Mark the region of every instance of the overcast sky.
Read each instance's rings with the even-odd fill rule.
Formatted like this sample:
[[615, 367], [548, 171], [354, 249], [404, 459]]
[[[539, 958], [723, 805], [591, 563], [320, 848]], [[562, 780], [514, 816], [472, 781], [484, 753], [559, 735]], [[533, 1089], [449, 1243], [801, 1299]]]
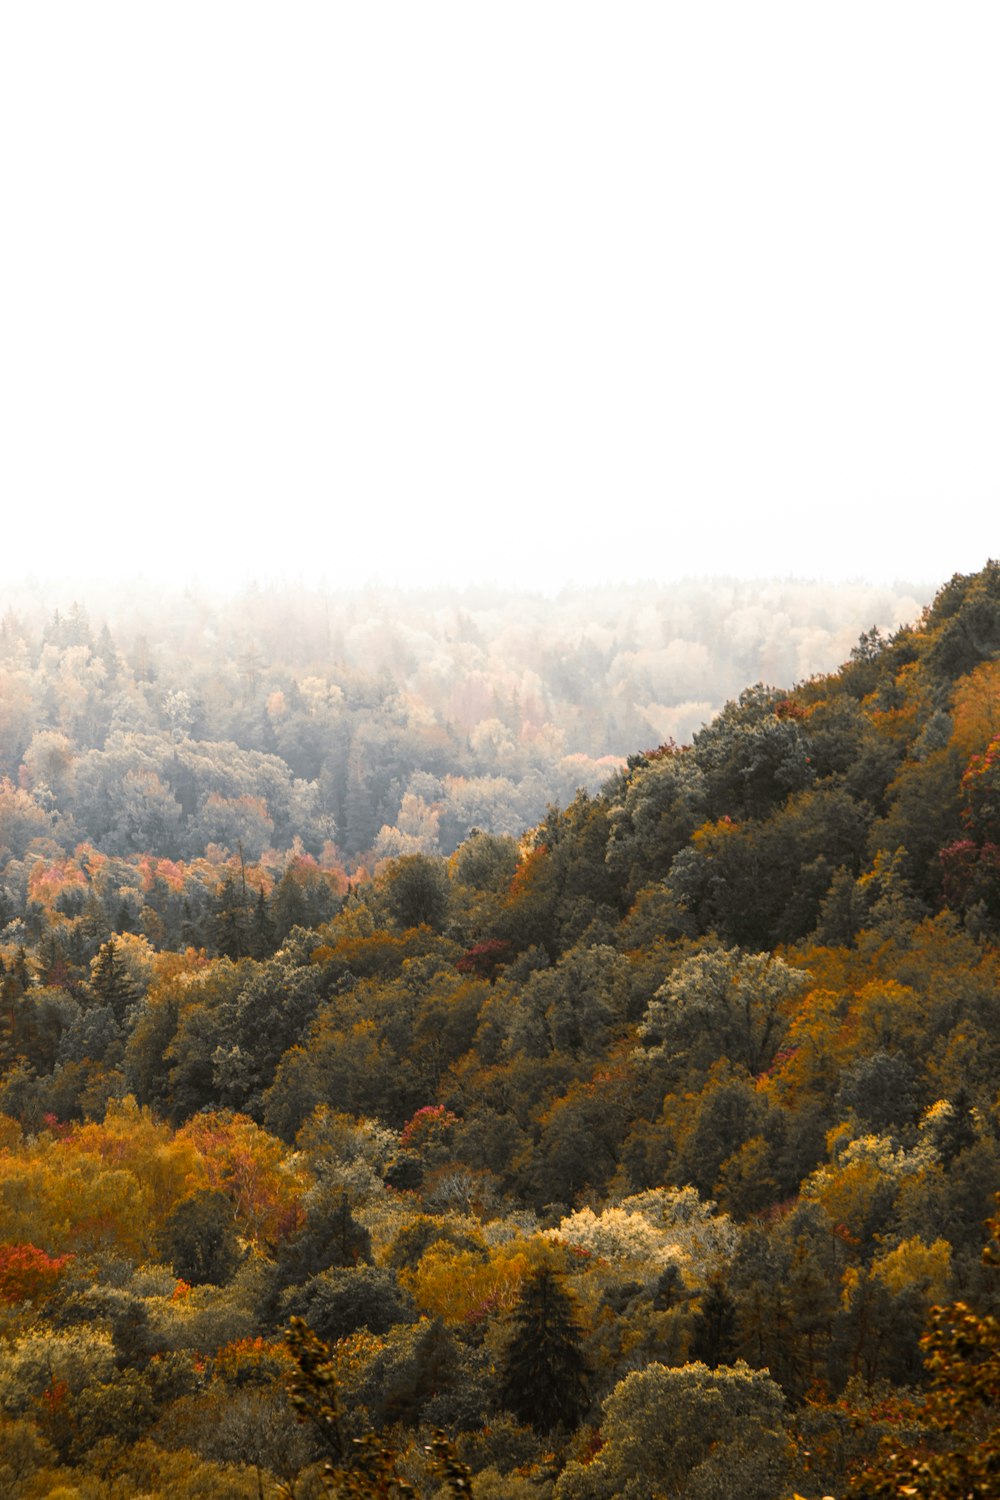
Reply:
[[1000, 88], [1000, 8], [994, 3], [637, 3], [326, 0], [322, 3], [37, 1], [0, 12], [0, 577], [99, 574], [234, 583], [250, 578], [530, 583], [731, 573], [940, 581], [1000, 553]]

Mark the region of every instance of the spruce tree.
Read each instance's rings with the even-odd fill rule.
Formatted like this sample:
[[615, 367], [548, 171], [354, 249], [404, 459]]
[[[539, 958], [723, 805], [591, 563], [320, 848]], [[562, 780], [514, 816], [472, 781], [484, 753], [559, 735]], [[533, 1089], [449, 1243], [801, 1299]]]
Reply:
[[109, 1007], [119, 1023], [124, 1022], [127, 1010], [140, 999], [139, 991], [118, 951], [115, 940], [112, 936], [100, 949], [91, 966], [91, 988], [102, 1004]]
[[270, 956], [275, 948], [271, 918], [263, 887], [261, 886], [258, 893], [258, 898], [254, 908], [249, 940], [251, 956], [259, 960]]
[[519, 1302], [512, 1315], [511, 1332], [500, 1370], [500, 1398], [502, 1405], [540, 1432], [548, 1432], [559, 1426], [575, 1428], [589, 1407], [587, 1366], [573, 1300], [552, 1268], [544, 1265], [535, 1270], [525, 1282]]
[[218, 891], [215, 903], [214, 924], [215, 943], [220, 954], [234, 960], [247, 956], [250, 945], [249, 916], [245, 888], [239, 888], [231, 873], [227, 874]]
[[736, 1304], [726, 1288], [720, 1276], [713, 1276], [703, 1297], [700, 1311], [694, 1321], [691, 1358], [714, 1368], [730, 1362], [735, 1350]]

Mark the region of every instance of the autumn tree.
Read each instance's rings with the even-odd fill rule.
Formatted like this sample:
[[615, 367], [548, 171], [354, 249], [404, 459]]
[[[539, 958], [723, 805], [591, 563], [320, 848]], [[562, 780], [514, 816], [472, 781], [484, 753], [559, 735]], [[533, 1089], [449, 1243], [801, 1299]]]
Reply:
[[[997, 1494], [997, 1475], [1000, 1470], [1000, 1320], [995, 1315], [979, 1313], [962, 1301], [931, 1308], [928, 1330], [921, 1342], [930, 1385], [923, 1412], [927, 1432], [916, 1446], [892, 1449], [853, 1483], [850, 1493], [859, 1500], [887, 1500], [904, 1494], [929, 1500], [988, 1500]], [[995, 1270], [1000, 1263], [1000, 1216], [990, 1220], [991, 1241], [984, 1253], [984, 1262]]]
[[741, 1364], [710, 1369], [698, 1362], [672, 1369], [655, 1362], [624, 1377], [605, 1402], [601, 1427], [603, 1445], [591, 1463], [569, 1462], [554, 1489], [555, 1500], [643, 1500], [652, 1494], [667, 1494], [680, 1500], [732, 1494], [735, 1480], [741, 1500], [774, 1500], [788, 1472], [789, 1455], [782, 1393], [767, 1373]]
[[788, 1022], [788, 1002], [802, 990], [809, 976], [767, 953], [745, 954], [735, 948], [707, 950], [682, 961], [651, 1001], [639, 1030], [651, 1056], [662, 1057], [673, 1066], [706, 1068], [720, 1055], [744, 1065], [751, 1074], [758, 1074], [772, 1059]]

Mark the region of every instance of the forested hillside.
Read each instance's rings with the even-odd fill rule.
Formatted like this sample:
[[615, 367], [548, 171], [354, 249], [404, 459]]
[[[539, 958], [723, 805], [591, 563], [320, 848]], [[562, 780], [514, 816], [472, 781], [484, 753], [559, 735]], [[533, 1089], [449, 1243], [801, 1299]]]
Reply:
[[[181, 640], [143, 656], [77, 613], [48, 623], [43, 641], [9, 618], [4, 628], [0, 1082], [0, 1496], [160, 1497], [470, 1493], [484, 1500], [714, 1500], [897, 1494], [965, 1495], [989, 1462], [998, 1411], [995, 1271], [982, 1255], [1000, 1183], [1000, 563], [946, 583], [917, 624], [864, 632], [836, 672], [790, 671], [788, 687], [747, 686], [689, 737], [619, 759], [596, 705], [595, 639], [566, 652], [559, 705], [539, 673], [537, 713], [520, 684], [504, 712], [494, 683], [459, 733], [426, 687], [316, 670], [316, 661], [272, 665], [270, 647], [219, 674], [194, 650], [185, 686]], [[589, 784], [514, 824], [522, 787], [572, 746]], [[506, 778], [512, 790], [500, 819], [495, 786], [462, 804], [458, 788]], [[931, 1306], [967, 1308], [938, 1315], [929, 1368], [920, 1349]]]
[[[249, 857], [296, 848], [348, 869], [402, 853], [450, 853], [472, 829], [517, 836], [581, 786], [594, 793], [630, 750], [671, 737], [684, 740], [748, 682], [794, 680], [838, 663], [864, 626], [893, 627], [920, 612], [911, 595], [883, 587], [721, 583], [565, 592], [557, 598], [506, 592], [360, 592], [340, 597], [301, 590], [251, 590], [237, 598], [108, 589], [76, 604], [28, 587], [16, 592], [0, 626], [0, 776], [13, 784], [0, 798], [0, 821], [27, 819], [21, 832], [0, 832], [0, 842], [14, 849], [44, 833], [69, 850], [84, 841], [106, 854], [190, 860], [213, 848], [235, 854], [238, 841]], [[14, 788], [30, 794], [11, 807]]]

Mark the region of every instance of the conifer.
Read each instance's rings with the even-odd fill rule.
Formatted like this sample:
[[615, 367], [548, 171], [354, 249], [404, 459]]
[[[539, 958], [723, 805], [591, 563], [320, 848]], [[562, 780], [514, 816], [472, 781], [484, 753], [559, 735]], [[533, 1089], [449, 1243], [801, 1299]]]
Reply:
[[543, 1433], [561, 1426], [572, 1428], [581, 1420], [588, 1407], [588, 1372], [572, 1298], [552, 1268], [542, 1265], [527, 1279], [519, 1302], [512, 1315], [511, 1334], [501, 1366], [500, 1401], [520, 1419]]

